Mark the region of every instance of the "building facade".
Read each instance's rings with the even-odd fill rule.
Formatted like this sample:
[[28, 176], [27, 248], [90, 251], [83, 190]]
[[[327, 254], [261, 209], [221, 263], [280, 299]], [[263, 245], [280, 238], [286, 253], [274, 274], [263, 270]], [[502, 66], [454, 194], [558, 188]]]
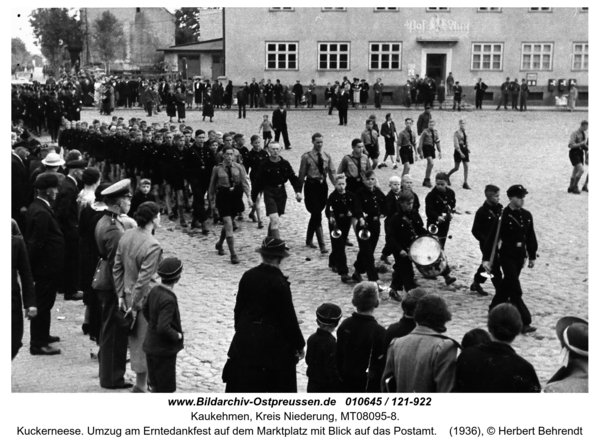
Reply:
[[486, 99], [494, 99], [506, 78], [526, 79], [530, 85], [530, 101], [542, 103], [554, 103], [554, 97], [567, 92], [569, 81], [577, 83], [582, 101], [587, 101], [588, 71], [588, 8], [545, 8], [432, 7], [410, 8], [388, 7], [356, 8], [334, 7], [326, 8], [261, 7], [257, 8], [224, 8], [225, 76], [237, 84], [252, 79], [280, 79], [282, 83], [292, 85], [299, 79], [304, 86], [313, 79], [321, 88], [344, 77], [366, 79], [370, 85], [381, 77], [388, 98], [399, 104], [403, 96], [402, 85], [417, 74], [434, 78], [438, 84], [452, 72], [454, 79], [461, 83], [469, 101], [474, 99], [472, 87], [480, 77], [490, 87]]
[[81, 59], [83, 66], [97, 65], [103, 63], [94, 50], [93, 40], [94, 22], [101, 17], [104, 11], [109, 11], [119, 20], [123, 27], [125, 45], [119, 49], [116, 60], [110, 64], [111, 71], [120, 72], [126, 71], [138, 72], [163, 61], [162, 53], [155, 51], [161, 47], [168, 47], [175, 44], [175, 17], [166, 8], [81, 8], [80, 13], [84, 35], [84, 42]]

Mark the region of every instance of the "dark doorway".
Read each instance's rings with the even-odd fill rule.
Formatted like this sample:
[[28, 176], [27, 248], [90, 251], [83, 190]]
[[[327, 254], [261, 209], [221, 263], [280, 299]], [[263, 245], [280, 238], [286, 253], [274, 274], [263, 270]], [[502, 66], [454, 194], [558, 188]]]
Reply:
[[445, 82], [446, 72], [446, 54], [427, 54], [426, 67], [426, 75], [429, 77], [434, 79], [437, 87], [441, 82]]

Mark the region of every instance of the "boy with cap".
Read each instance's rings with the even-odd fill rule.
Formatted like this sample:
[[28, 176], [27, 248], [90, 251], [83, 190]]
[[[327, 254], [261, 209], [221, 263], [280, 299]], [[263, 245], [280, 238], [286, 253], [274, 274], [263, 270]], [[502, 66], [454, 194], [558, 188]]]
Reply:
[[306, 356], [308, 384], [307, 387], [307, 393], [317, 393], [334, 392], [338, 391], [341, 382], [337, 368], [335, 356], [336, 352], [336, 341], [333, 333], [338, 325], [342, 314], [341, 307], [331, 303], [325, 303], [318, 307], [316, 313], [318, 328], [316, 332], [310, 336], [307, 342], [307, 352]]
[[342, 382], [340, 389], [343, 392], [379, 392], [379, 384], [383, 373], [385, 352], [384, 347], [385, 328], [378, 323], [373, 316], [373, 312], [379, 305], [378, 285], [374, 282], [362, 282], [354, 286], [352, 304], [356, 307], [356, 311], [339, 326], [338, 333], [338, 340], [336, 348], [336, 360], [338, 369]]
[[157, 272], [161, 279], [161, 283], [153, 288], [148, 295], [143, 307], [143, 313], [148, 323], [148, 328], [143, 346], [147, 361], [149, 386], [152, 393], [171, 393], [176, 391], [176, 365], [177, 353], [183, 349], [183, 335], [177, 298], [173, 290], [175, 285], [179, 282], [183, 266], [181, 261], [174, 257], [164, 259], [160, 262]]
[[534, 268], [538, 247], [536, 235], [534, 230], [532, 214], [523, 208], [525, 195], [529, 192], [521, 185], [513, 185], [507, 191], [510, 202], [488, 236], [483, 251], [483, 266], [487, 272], [491, 272], [490, 263], [492, 251], [496, 251], [496, 244], [501, 240], [498, 250], [500, 258], [499, 262], [504, 275], [503, 279], [490, 305], [490, 310], [502, 303], [510, 301], [519, 311], [523, 324], [522, 333], [530, 333], [537, 329], [531, 326], [532, 319], [529, 311], [522, 298], [522, 291], [519, 279], [520, 273], [528, 258], [528, 268]]

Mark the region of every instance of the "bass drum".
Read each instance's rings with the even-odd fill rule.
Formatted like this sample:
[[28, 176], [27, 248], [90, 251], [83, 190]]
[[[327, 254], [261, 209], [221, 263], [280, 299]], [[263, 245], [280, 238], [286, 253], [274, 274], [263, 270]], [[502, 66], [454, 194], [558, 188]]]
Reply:
[[424, 235], [414, 240], [409, 249], [409, 256], [419, 271], [424, 277], [435, 278], [441, 274], [447, 267], [447, 260], [439, 242], [437, 239], [428, 235]]

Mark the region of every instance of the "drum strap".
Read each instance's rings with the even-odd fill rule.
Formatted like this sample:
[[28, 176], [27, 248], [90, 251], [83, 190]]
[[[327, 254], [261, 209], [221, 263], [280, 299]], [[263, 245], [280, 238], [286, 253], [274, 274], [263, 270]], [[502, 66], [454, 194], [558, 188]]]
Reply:
[[413, 238], [415, 238], [417, 236], [416, 231], [415, 231], [411, 221], [410, 220], [405, 214], [402, 218], [408, 223], [410, 228], [413, 235], [412, 239]]

